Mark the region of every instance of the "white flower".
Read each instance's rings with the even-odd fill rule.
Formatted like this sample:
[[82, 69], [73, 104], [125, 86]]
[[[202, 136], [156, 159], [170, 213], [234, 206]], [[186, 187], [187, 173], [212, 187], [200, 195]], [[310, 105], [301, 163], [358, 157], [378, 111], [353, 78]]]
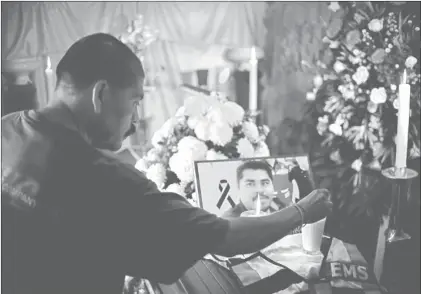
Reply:
[[185, 196], [185, 192], [183, 188], [180, 184], [176, 183], [172, 183], [174, 184], [170, 184], [165, 190], [165, 192], [175, 193], [179, 195], [184, 197]]
[[226, 123], [222, 122], [223, 123], [215, 123], [211, 124], [210, 131], [210, 137], [209, 139], [215, 144], [220, 146], [224, 146], [225, 145], [231, 141], [233, 135], [233, 131], [231, 127]]
[[342, 94], [342, 96], [346, 99], [354, 99], [355, 97], [355, 93], [354, 88], [352, 84], [349, 84], [345, 86], [344, 85], [340, 85], [338, 88], [338, 89]]
[[203, 115], [208, 111], [209, 107], [210, 107], [209, 102], [204, 95], [196, 95], [198, 96], [194, 96], [186, 98], [184, 102], [185, 114], [186, 115], [190, 117], [193, 116], [199, 116], [199, 117]]
[[355, 160], [352, 164], [351, 167], [358, 172], [360, 171], [362, 166], [362, 162], [361, 159], [359, 159]]
[[158, 189], [162, 189], [165, 183], [166, 179], [166, 170], [163, 164], [159, 163], [154, 163], [156, 164], [152, 164], [147, 170], [146, 173], [146, 177], [152, 181], [157, 185]]
[[323, 80], [322, 76], [318, 75], [314, 77], [313, 82], [314, 86], [318, 88], [319, 87], [323, 84]]
[[194, 161], [186, 155], [179, 152], [174, 153], [169, 160], [169, 166], [171, 170], [172, 171], [176, 174], [179, 180], [187, 182], [193, 181], [194, 177]]
[[355, 82], [359, 85], [366, 82], [367, 81], [369, 76], [369, 72], [367, 68], [364, 66], [359, 66], [357, 70], [352, 77]]
[[383, 19], [374, 19], [369, 22], [368, 27], [370, 30], [374, 32], [378, 32], [382, 30], [383, 28]]
[[205, 158], [206, 153], [208, 149], [205, 143], [192, 136], [186, 136], [181, 139], [178, 143], [177, 148], [179, 153], [188, 154], [192, 155], [191, 156], [192, 160], [201, 160]]
[[387, 94], [385, 88], [383, 87], [379, 87], [381, 88], [376, 88], [372, 89], [370, 96], [370, 101], [377, 104], [381, 104], [387, 101]]
[[309, 101], [314, 101], [316, 98], [316, 96], [314, 92], [307, 92], [306, 95], [306, 99]]
[[393, 102], [393, 106], [395, 109], [399, 109], [399, 99], [396, 98]]
[[254, 152], [254, 157], [269, 157], [270, 155], [270, 151], [266, 143], [264, 142], [259, 142], [257, 147]]
[[246, 138], [250, 140], [250, 142], [257, 142], [259, 139], [259, 131], [257, 127], [254, 122], [249, 121], [245, 121], [242, 126], [243, 128], [243, 133], [245, 134]]
[[417, 57], [416, 59], [414, 56], [409, 56], [406, 60], [405, 62], [405, 66], [408, 68], [412, 68], [416, 65], [417, 61]]
[[330, 48], [335, 49], [339, 47], [340, 46], [340, 42], [338, 41], [332, 41], [329, 46]]
[[391, 84], [390, 87], [392, 91], [396, 91], [397, 87], [395, 84]]
[[361, 62], [361, 59], [359, 57], [355, 57], [351, 55], [348, 57], [348, 58], [352, 64], [357, 64]]
[[341, 9], [341, 8], [338, 2], [336, 1], [332, 1], [328, 7], [329, 9], [330, 10], [334, 12], [335, 12]]
[[331, 124], [329, 127], [329, 131], [333, 133], [333, 134], [337, 136], [341, 136], [343, 132], [342, 127], [340, 125], [336, 124]]
[[240, 155], [240, 158], [249, 158], [254, 156], [254, 148], [253, 146], [248, 139], [244, 138], [241, 138], [237, 143], [237, 150]]
[[346, 69], [346, 67], [342, 62], [338, 61], [337, 60], [334, 64], [334, 66], [333, 66], [335, 71], [338, 73], [339, 73]]
[[208, 150], [206, 156], [206, 160], [221, 160], [228, 159], [228, 157], [223, 154], [223, 153], [215, 151], [216, 150], [210, 149], [212, 150]]
[[209, 109], [209, 110], [206, 115], [206, 117], [210, 122], [217, 123], [223, 121], [225, 121], [225, 117], [222, 109], [219, 107], [215, 105]]
[[145, 159], [150, 162], [153, 162], [160, 161], [160, 151], [154, 148], [151, 148], [147, 153]]
[[195, 126], [194, 131], [198, 139], [205, 141], [208, 141], [210, 138], [210, 123], [207, 119], [203, 118], [201, 119], [199, 119], [199, 120]]
[[198, 122], [202, 119], [203, 119], [203, 116], [192, 116], [187, 119], [187, 124], [190, 129], [194, 130]]
[[140, 159], [136, 162], [135, 167], [136, 169], [142, 172], [145, 172], [147, 169], [147, 164], [145, 159], [142, 158]]
[[374, 101], [369, 101], [369, 104], [368, 102], [367, 108], [368, 112], [373, 113], [375, 113], [377, 111], [378, 105], [379, 104], [372, 102]]
[[228, 101], [222, 105], [221, 108], [225, 121], [231, 126], [236, 126], [242, 122], [245, 113], [244, 110], [241, 106], [236, 103], [231, 101]]

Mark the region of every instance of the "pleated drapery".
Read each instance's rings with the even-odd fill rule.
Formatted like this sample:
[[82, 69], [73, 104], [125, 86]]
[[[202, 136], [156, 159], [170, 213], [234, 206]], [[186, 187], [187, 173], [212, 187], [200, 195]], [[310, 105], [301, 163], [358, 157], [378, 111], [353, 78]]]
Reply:
[[[143, 14], [145, 24], [159, 31], [159, 39], [146, 49], [144, 63], [148, 76], [156, 86], [156, 91], [149, 93], [145, 98], [145, 115], [149, 117], [150, 134], [159, 127], [169, 116], [173, 115], [182, 102], [184, 94], [177, 89], [181, 82], [181, 73], [225, 66], [226, 62], [221, 56], [226, 48], [238, 47], [263, 46], [265, 32], [263, 22], [266, 6], [265, 2], [2, 2], [2, 61], [10, 61], [24, 59], [40, 59], [45, 63], [47, 56], [50, 57], [53, 70], [68, 47], [78, 39], [91, 33], [104, 32], [119, 36], [138, 14]], [[46, 95], [44, 69], [36, 71], [36, 83], [38, 96]], [[38, 97], [40, 106], [46, 103], [43, 98]]]

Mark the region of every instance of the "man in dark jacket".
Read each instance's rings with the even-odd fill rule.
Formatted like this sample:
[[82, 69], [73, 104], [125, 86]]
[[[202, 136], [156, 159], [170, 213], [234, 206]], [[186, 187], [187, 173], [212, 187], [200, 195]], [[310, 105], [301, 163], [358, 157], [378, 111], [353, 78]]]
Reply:
[[329, 193], [323, 189], [314, 191], [296, 207], [286, 208], [277, 213], [260, 218], [224, 219], [192, 206], [182, 197], [173, 193], [160, 193], [155, 185], [134, 168], [104, 154], [98, 149], [119, 150], [124, 139], [135, 129], [134, 112], [138, 103], [143, 97], [144, 72], [141, 62], [131, 50], [117, 39], [107, 34], [95, 34], [80, 39], [69, 48], [57, 66], [57, 85], [54, 99], [43, 109], [12, 113], [2, 118], [2, 292], [14, 294], [121, 293], [125, 275], [143, 277], [157, 282], [172, 283], [198, 260], [210, 252], [225, 256], [254, 252], [282, 238], [288, 231], [304, 222], [315, 222], [331, 212]]

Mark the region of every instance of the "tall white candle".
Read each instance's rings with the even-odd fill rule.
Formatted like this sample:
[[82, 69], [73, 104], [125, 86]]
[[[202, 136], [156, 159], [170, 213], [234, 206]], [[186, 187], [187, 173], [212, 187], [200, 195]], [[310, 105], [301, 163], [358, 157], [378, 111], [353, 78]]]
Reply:
[[401, 83], [399, 86], [399, 94], [398, 98], [399, 103], [398, 118], [397, 130], [396, 143], [396, 156], [395, 167], [400, 168], [405, 168], [407, 160], [408, 134], [409, 127], [410, 107], [410, 85], [406, 83], [407, 76], [405, 69]]
[[53, 100], [54, 86], [54, 71], [53, 73], [50, 57], [47, 57], [47, 66], [45, 70], [46, 79], [47, 89], [47, 101], [50, 101], [52, 98]]
[[261, 204], [260, 193], [258, 193], [257, 196], [256, 206], [255, 210], [256, 210], [255, 212], [256, 216], [259, 216], [261, 211]]
[[257, 57], [256, 48], [252, 46], [251, 51], [250, 59], [249, 88], [249, 110], [253, 113], [257, 111], [258, 105], [258, 61]]

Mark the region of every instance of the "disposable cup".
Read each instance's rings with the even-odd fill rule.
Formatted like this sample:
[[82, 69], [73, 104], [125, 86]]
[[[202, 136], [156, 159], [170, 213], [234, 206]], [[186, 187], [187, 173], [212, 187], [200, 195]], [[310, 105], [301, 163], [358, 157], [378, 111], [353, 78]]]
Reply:
[[322, 239], [324, 231], [326, 220], [326, 218], [314, 223], [308, 224], [302, 227], [302, 245], [305, 252], [309, 254], [316, 254], [320, 253], [321, 243], [322, 245]]

